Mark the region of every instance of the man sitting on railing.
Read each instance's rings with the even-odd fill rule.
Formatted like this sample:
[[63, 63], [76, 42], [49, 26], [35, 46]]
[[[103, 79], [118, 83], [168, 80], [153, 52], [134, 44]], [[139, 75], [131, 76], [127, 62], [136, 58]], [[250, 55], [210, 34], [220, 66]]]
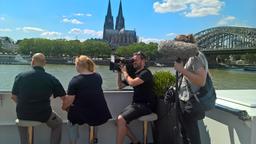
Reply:
[[[17, 118], [20, 120], [33, 121], [37, 121], [45, 123], [51, 128], [51, 140], [50, 144], [60, 144], [61, 138], [62, 124], [62, 120], [57, 114], [52, 111], [50, 104], [50, 98], [53, 94], [53, 98], [60, 97], [63, 101], [66, 94], [64, 89], [60, 82], [53, 76], [45, 72], [44, 67], [46, 63], [45, 56], [41, 53], [37, 53], [33, 55], [31, 63], [32, 67], [32, 70], [18, 74], [15, 79], [14, 84], [12, 90], [12, 99], [17, 103], [16, 110], [17, 114]], [[27, 127], [18, 126], [19, 132], [20, 134], [21, 144], [28, 144]]]
[[[137, 138], [133, 135], [128, 126], [129, 122], [138, 118], [141, 116], [146, 115], [152, 113], [153, 85], [153, 77], [151, 73], [145, 66], [146, 57], [142, 52], [138, 52], [133, 55], [132, 59], [134, 60], [133, 62], [133, 66], [136, 71], [135, 75], [137, 76], [133, 79], [128, 73], [125, 65], [121, 65], [121, 72], [118, 72], [118, 85], [119, 89], [121, 89], [128, 85], [133, 87], [134, 89], [133, 100], [132, 104], [128, 105], [121, 113], [118, 117], [117, 120], [117, 144], [123, 144], [125, 136], [127, 135], [131, 140], [133, 144], [138, 144], [140, 143]], [[123, 74], [124, 80], [121, 79], [121, 73]]]

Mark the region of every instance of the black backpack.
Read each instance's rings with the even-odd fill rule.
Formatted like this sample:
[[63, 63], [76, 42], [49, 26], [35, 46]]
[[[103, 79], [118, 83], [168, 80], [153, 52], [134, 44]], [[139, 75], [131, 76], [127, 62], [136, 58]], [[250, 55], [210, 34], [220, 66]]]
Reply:
[[182, 102], [181, 107], [181, 109], [193, 117], [199, 120], [204, 118], [205, 115], [204, 115], [206, 111], [208, 111], [214, 108], [215, 106], [216, 98], [216, 94], [215, 89], [212, 82], [211, 78], [207, 72], [206, 82], [204, 86], [199, 89], [196, 93], [193, 93], [190, 86], [186, 80], [189, 92], [193, 95], [188, 101], [184, 102]]
[[207, 72], [207, 76], [205, 85], [199, 89], [198, 94], [197, 96], [201, 104], [203, 110], [206, 111], [213, 109], [215, 106], [216, 98], [216, 94], [215, 89], [212, 82], [211, 78]]

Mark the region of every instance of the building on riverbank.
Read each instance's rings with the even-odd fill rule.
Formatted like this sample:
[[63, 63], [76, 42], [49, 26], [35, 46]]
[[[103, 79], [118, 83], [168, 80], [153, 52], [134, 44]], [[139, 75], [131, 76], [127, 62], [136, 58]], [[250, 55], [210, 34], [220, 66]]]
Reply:
[[0, 54], [0, 64], [29, 64], [29, 62], [26, 58], [28, 57], [26, 56], [22, 56], [18, 54], [16, 55]]
[[18, 45], [15, 44], [14, 40], [9, 37], [1, 37], [0, 35], [0, 50], [7, 51], [16, 51], [14, 50], [18, 49]]

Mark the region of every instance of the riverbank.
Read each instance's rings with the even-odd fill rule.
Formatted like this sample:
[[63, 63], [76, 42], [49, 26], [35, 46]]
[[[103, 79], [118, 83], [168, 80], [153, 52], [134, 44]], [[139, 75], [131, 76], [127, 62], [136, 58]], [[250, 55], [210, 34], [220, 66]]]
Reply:
[[[20, 54], [14, 55], [8, 55], [0, 54], [0, 64], [13, 65], [30, 65], [31, 60], [31, 56], [27, 55], [18, 55]], [[214, 68], [229, 69], [241, 69], [253, 71], [256, 71], [256, 65], [250, 65], [246, 64], [242, 65], [229, 65], [222, 63], [218, 64], [213, 65], [209, 64], [209, 68]], [[51, 64], [68, 65], [74, 65], [74, 63], [75, 57], [53, 57], [49, 56], [47, 57], [46, 58], [47, 64]], [[160, 67], [173, 67], [173, 65], [174, 63], [163, 64], [157, 61], [147, 61], [147, 66]], [[94, 62], [98, 65], [103, 65], [108, 66], [110, 62], [110, 59], [106, 58], [105, 59], [101, 58], [92, 58]]]
[[[31, 56], [27, 55], [2, 55], [4, 54], [0, 55], [0, 64], [15, 65], [29, 65], [31, 61]], [[75, 57], [52, 57], [46, 56], [47, 65], [48, 64], [52, 64], [69, 65], [74, 65]], [[94, 62], [98, 65], [109, 65], [110, 61], [109, 59], [97, 58], [92, 58]], [[160, 67], [167, 66], [162, 64], [161, 64], [153, 62], [154, 61], [151, 61], [147, 62], [148, 66], [153, 66]]]

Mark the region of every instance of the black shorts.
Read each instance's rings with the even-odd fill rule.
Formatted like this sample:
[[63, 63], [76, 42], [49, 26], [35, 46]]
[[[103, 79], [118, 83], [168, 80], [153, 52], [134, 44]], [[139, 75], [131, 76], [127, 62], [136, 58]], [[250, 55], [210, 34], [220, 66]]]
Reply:
[[128, 124], [133, 120], [139, 118], [141, 116], [146, 115], [152, 113], [151, 109], [150, 108], [150, 107], [145, 104], [143, 104], [133, 103], [129, 105], [121, 112], [120, 116], [121, 114], [122, 116], [126, 121], [127, 125]]

